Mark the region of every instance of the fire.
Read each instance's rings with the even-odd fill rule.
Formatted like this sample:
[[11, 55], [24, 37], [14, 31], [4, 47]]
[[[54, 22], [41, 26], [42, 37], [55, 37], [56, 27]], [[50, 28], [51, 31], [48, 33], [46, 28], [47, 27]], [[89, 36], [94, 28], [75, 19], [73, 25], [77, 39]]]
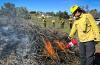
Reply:
[[60, 49], [62, 51], [67, 52], [65, 50], [66, 48], [63, 42], [59, 40], [55, 40], [55, 42], [59, 50]]
[[58, 58], [58, 56], [53, 47], [51, 43], [47, 38], [45, 41], [45, 49], [47, 53], [47, 55], [49, 55], [52, 59], [57, 60]]

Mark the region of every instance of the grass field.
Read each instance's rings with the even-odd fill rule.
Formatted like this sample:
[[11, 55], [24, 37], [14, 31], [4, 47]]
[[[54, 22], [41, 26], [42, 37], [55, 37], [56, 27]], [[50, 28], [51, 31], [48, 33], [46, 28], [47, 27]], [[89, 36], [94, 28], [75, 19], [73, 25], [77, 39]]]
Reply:
[[[58, 17], [52, 17], [54, 16], [47, 18], [45, 18], [46, 22], [46, 28], [48, 28], [58, 30], [60, 31], [69, 33], [70, 31], [69, 25], [69, 21], [68, 20], [64, 20], [63, 18], [64, 23], [65, 21], [64, 28], [61, 28], [61, 19], [60, 21]], [[33, 14], [30, 16], [32, 16], [32, 20], [35, 21], [36, 21], [36, 23], [40, 25], [42, 27], [44, 27], [44, 23], [38, 14], [38, 16], [37, 16]], [[53, 27], [52, 19], [53, 20], [55, 20], [55, 27]]]

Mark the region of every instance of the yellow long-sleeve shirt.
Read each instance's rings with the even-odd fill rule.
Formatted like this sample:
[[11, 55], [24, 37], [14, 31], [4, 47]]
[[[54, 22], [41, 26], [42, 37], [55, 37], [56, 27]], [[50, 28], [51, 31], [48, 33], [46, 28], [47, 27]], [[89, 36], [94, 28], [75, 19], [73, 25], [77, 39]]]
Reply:
[[75, 21], [73, 25], [72, 29], [69, 36], [72, 37], [73, 37], [76, 31], [78, 32], [78, 35], [80, 42], [85, 42], [93, 40], [96, 41], [100, 41], [100, 34], [99, 29], [92, 15], [88, 13], [89, 14], [81, 14], [80, 18], [76, 20]]

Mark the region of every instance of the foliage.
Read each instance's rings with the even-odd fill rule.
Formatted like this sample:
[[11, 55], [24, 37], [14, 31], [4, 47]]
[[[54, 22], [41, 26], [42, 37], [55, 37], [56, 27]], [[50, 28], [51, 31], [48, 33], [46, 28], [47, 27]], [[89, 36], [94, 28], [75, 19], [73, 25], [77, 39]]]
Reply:
[[95, 17], [97, 13], [97, 11], [98, 10], [94, 9], [89, 12]]
[[56, 16], [59, 16], [60, 20], [61, 18], [68, 19], [69, 17], [69, 16], [67, 12], [66, 11], [62, 12], [60, 11], [56, 13]]
[[90, 9], [90, 13], [95, 17], [93, 18], [100, 18], [100, 12], [97, 11], [97, 9], [93, 9], [91, 11]]
[[30, 14], [36, 14], [38, 12], [34, 11], [31, 11]]
[[53, 12], [46, 12], [46, 14], [53, 16], [57, 15]]
[[15, 16], [16, 14], [16, 9], [14, 4], [10, 3], [5, 3], [3, 4], [5, 5], [1, 6], [1, 10], [4, 15], [10, 15]]
[[15, 7], [15, 5], [11, 3], [7, 2], [8, 3], [4, 3], [3, 7], [2, 5], [1, 8], [0, 14], [2, 14], [8, 16], [19, 16], [25, 18], [30, 18], [28, 11], [26, 8], [27, 7]]

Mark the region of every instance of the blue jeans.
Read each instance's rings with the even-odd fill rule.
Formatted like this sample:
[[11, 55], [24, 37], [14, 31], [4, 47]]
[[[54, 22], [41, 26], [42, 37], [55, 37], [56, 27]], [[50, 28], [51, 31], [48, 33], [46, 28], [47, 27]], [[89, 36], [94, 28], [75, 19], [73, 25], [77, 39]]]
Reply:
[[89, 42], [80, 42], [79, 46], [80, 52], [80, 57], [81, 65], [94, 65], [95, 55], [95, 46], [96, 42], [92, 41], [87, 41]]

